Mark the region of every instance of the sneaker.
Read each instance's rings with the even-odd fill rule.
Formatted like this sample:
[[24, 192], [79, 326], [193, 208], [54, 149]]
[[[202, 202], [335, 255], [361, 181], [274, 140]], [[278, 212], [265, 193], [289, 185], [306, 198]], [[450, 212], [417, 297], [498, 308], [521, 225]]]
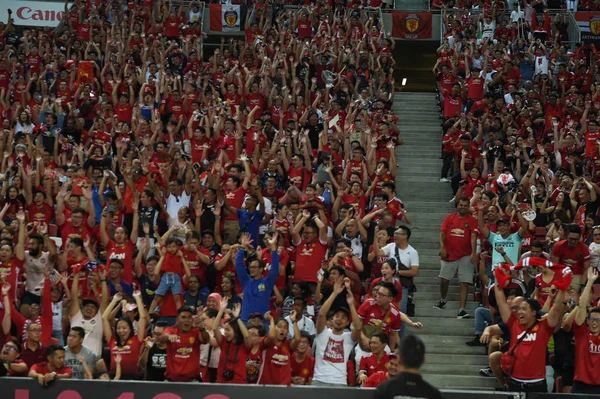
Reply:
[[472, 347], [481, 346], [485, 346], [485, 344], [481, 343], [480, 340], [480, 336], [476, 335], [472, 340], [465, 342], [466, 345]]
[[468, 318], [471, 316], [463, 309], [462, 309], [458, 312], [457, 317], [459, 319], [463, 319]]
[[494, 377], [494, 374], [491, 368], [491, 367], [488, 366], [479, 370], [479, 374], [482, 376], [487, 377]]
[[434, 310], [435, 309], [441, 310], [444, 309], [447, 303], [446, 301], [441, 299], [438, 303], [433, 306]]
[[450, 182], [450, 180], [446, 178], [440, 178], [440, 180], [438, 181], [442, 182], [447, 183], [445, 182]]
[[449, 203], [454, 203], [456, 201], [456, 197], [454, 196], [450, 201], [449, 199]]

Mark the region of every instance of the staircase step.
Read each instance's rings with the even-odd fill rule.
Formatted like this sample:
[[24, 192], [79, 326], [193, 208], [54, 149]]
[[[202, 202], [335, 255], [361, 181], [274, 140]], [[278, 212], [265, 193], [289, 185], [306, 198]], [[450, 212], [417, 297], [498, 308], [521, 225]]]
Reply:
[[424, 373], [423, 377], [428, 382], [438, 388], [467, 389], [479, 388], [480, 389], [493, 389], [498, 386], [495, 378], [476, 376], [461, 376], [455, 375], [450, 377], [443, 374], [428, 374]]
[[[439, 311], [440, 317], [455, 317], [457, 312], [459, 308], [459, 304], [458, 300], [449, 300], [447, 303], [445, 308], [441, 310], [435, 309], [433, 307], [433, 305], [437, 304], [439, 300], [439, 295], [435, 298], [425, 298], [417, 291], [415, 299], [415, 312], [418, 316], [419, 312], [419, 309], [427, 308], [431, 309]], [[471, 301], [467, 301], [465, 309], [471, 316], [471, 321], [474, 317], [475, 310], [479, 305]], [[471, 331], [467, 332], [462, 335], [468, 335], [474, 333], [474, 323], [471, 327]], [[455, 333], [451, 335], [461, 335]]]

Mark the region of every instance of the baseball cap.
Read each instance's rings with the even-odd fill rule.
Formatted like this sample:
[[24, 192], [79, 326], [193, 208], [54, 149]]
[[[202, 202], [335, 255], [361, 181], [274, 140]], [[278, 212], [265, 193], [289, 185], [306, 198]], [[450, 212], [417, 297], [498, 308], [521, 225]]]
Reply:
[[91, 298], [85, 298], [87, 299], [83, 299], [82, 304], [84, 307], [88, 304], [92, 304], [98, 308], [99, 310], [99, 304], [95, 299]]
[[502, 217], [504, 218], [500, 218], [496, 223], [497, 225], [501, 223], [505, 223], [510, 224], [510, 221], [506, 218]]

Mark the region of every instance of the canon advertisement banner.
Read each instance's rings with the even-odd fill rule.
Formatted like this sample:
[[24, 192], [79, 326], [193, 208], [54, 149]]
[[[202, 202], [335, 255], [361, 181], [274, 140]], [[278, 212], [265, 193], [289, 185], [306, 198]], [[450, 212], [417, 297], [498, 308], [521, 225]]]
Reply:
[[62, 20], [64, 12], [64, 3], [60, 2], [46, 2], [26, 1], [2, 0], [0, 10], [0, 21], [6, 24], [8, 21], [8, 9], [12, 10], [12, 16], [15, 25], [20, 26], [45, 27], [56, 27]]

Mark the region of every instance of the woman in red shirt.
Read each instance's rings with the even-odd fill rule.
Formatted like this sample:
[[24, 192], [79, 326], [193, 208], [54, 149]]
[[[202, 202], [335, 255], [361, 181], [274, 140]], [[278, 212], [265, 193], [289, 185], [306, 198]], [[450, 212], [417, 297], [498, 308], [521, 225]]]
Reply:
[[128, 317], [122, 317], [116, 322], [113, 333], [111, 315], [117, 306], [122, 306], [123, 295], [119, 292], [114, 296], [110, 304], [103, 313], [102, 318], [104, 336], [109, 343], [111, 355], [111, 361], [110, 374], [113, 379], [116, 371], [116, 364], [115, 357], [120, 354], [121, 360], [122, 380], [133, 380], [140, 379], [141, 375], [138, 368], [138, 360], [146, 333], [146, 328], [148, 317], [146, 309], [142, 301], [141, 292], [137, 289], [133, 294], [139, 313], [139, 318], [136, 335], [132, 322]]
[[223, 334], [220, 330], [220, 323], [228, 304], [227, 298], [224, 298], [221, 302], [220, 310], [213, 324], [214, 337], [221, 348], [216, 383], [246, 384], [246, 360], [250, 344], [250, 340], [247, 329], [243, 322], [239, 317], [241, 309], [241, 303], [236, 303], [232, 312], [233, 317], [225, 322]]
[[288, 320], [281, 318], [275, 322], [269, 311], [264, 315], [270, 324], [268, 335], [261, 339], [260, 347], [262, 348], [263, 360], [258, 380], [258, 384], [278, 385], [291, 385], [291, 364], [290, 359], [300, 340], [301, 335], [297, 325], [297, 317], [296, 313], [293, 309], [290, 314], [290, 318], [293, 322], [294, 330], [294, 337], [291, 341], [287, 339], [289, 329]]

